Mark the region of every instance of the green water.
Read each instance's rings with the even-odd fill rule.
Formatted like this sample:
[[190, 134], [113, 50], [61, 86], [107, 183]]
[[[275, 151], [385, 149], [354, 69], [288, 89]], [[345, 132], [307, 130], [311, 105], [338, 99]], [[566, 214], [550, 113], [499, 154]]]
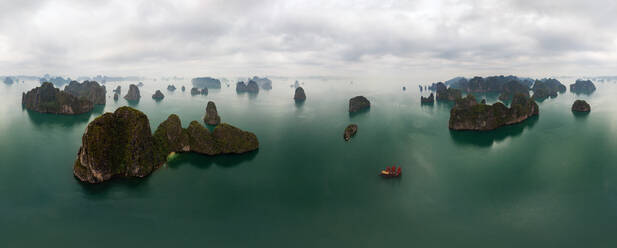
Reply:
[[[172, 93], [165, 89], [168, 82], [145, 81], [140, 102], [134, 106], [148, 115], [153, 129], [171, 113], [179, 114], [185, 128], [191, 120], [202, 120], [207, 100], [215, 101], [223, 121], [255, 133], [260, 141], [260, 150], [246, 155], [210, 157], [183, 153], [145, 179], [120, 179], [97, 185], [80, 184], [72, 175], [72, 167], [87, 123], [99, 115], [127, 104], [123, 98], [114, 103], [111, 91], [118, 83], [107, 83], [108, 103], [91, 114], [76, 116], [58, 116], [27, 111], [21, 108], [21, 93], [39, 84], [31, 82], [0, 86], [0, 247], [47, 246], [134, 247], [518, 247], [617, 247], [617, 123], [617, 86], [614, 82], [596, 83], [598, 90], [590, 96], [575, 96], [569, 92], [540, 103], [540, 116], [521, 124], [485, 133], [448, 131], [449, 105], [420, 106], [417, 86], [409, 83], [403, 92], [400, 82], [304, 80], [308, 100], [300, 106], [293, 102], [292, 80], [275, 79], [272, 90], [253, 95], [238, 95], [233, 87], [210, 91], [208, 96], [190, 96], [188, 81], [174, 82], [179, 89]], [[348, 98], [362, 94], [369, 98], [373, 105], [369, 112], [351, 116], [347, 112]], [[380, 169], [392, 164], [403, 166], [403, 178], [388, 180], [376, 176]], [[593, 111], [587, 116], [574, 116], [569, 109], [574, 99], [587, 99]], [[342, 133], [348, 123], [358, 123], [359, 132], [349, 143], [343, 142]], [[151, 95], [158, 88], [167, 96], [160, 102], [152, 101]], [[187, 85], [187, 92], [180, 91], [180, 85]], [[123, 96], [129, 85], [123, 82]], [[495, 102], [495, 96], [489, 96], [489, 102]]]

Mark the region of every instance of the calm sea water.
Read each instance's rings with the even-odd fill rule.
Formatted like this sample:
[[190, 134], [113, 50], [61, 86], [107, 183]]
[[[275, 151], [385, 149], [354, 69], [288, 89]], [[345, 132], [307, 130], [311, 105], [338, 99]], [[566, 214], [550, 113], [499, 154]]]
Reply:
[[[120, 179], [97, 185], [82, 184], [72, 176], [72, 167], [87, 123], [102, 113], [127, 105], [125, 99], [113, 102], [111, 90], [121, 84], [124, 96], [129, 88], [127, 83], [107, 83], [108, 103], [91, 114], [76, 116], [58, 116], [27, 111], [21, 107], [21, 94], [39, 83], [0, 84], [0, 247], [45, 246], [140, 247], [537, 247], [617, 247], [617, 87], [615, 82], [596, 83], [598, 90], [590, 96], [575, 96], [569, 92], [540, 103], [540, 116], [521, 124], [485, 133], [448, 131], [449, 105], [420, 106], [417, 84], [407, 84], [407, 91], [401, 91], [401, 82], [330, 80], [304, 80], [307, 100], [302, 106], [293, 103], [293, 80], [277, 79], [270, 91], [260, 91], [258, 95], [237, 94], [233, 85], [217, 90], [211, 89], [207, 96], [191, 96], [189, 80], [173, 81], [178, 88], [174, 93], [166, 90], [167, 81], [147, 81], [141, 89], [142, 99], [135, 107], [148, 115], [153, 130], [172, 113], [179, 114], [185, 127], [190, 121], [202, 119], [207, 101], [215, 101], [223, 121], [255, 133], [261, 142], [259, 151], [245, 155], [210, 157], [183, 153], [145, 179]], [[369, 112], [353, 116], [347, 113], [348, 99], [357, 95], [366, 95], [373, 104]], [[380, 169], [391, 164], [403, 167], [403, 178], [386, 180], [376, 176]], [[575, 99], [585, 99], [592, 105], [592, 113], [584, 116], [574, 116], [569, 107]], [[358, 134], [349, 143], [342, 140], [343, 129], [351, 122], [359, 125]], [[167, 96], [160, 102], [152, 101], [151, 96], [157, 88]], [[564, 79], [562, 83], [569, 85], [574, 79]], [[179, 91], [182, 84], [188, 88], [186, 92]], [[496, 96], [489, 96], [489, 102], [496, 102]]]

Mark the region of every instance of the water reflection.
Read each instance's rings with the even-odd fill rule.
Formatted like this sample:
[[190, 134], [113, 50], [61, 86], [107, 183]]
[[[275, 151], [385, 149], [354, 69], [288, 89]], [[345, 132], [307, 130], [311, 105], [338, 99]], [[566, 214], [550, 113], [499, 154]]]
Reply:
[[530, 118], [523, 122], [518, 124], [502, 127], [492, 131], [458, 131], [450, 130], [450, 135], [453, 141], [458, 144], [465, 145], [470, 145], [482, 147], [488, 147], [492, 146], [494, 142], [501, 141], [509, 137], [516, 137], [521, 135], [525, 129], [531, 129], [537, 122], [540, 117], [536, 116]]
[[26, 112], [29, 118], [30, 122], [36, 126], [50, 126], [71, 127], [75, 125], [83, 124], [88, 122], [93, 115], [97, 116], [103, 113], [105, 105], [95, 105], [92, 111], [87, 113], [76, 115], [63, 115], [46, 113], [42, 113], [26, 109], [27, 108], [22, 107], [22, 110]]
[[577, 121], [585, 121], [588, 117], [590, 114], [590, 112], [580, 112], [574, 111], [572, 112], [574, 116]]

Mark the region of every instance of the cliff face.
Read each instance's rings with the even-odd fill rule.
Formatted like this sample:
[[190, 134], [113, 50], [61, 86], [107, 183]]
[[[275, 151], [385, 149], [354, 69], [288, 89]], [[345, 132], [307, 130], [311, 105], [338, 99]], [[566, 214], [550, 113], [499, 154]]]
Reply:
[[206, 113], [204, 118], [204, 122], [209, 125], [213, 125], [215, 126], [219, 124], [221, 120], [220, 116], [218, 114], [215, 103], [211, 101], [209, 101], [206, 108]]
[[120, 107], [113, 113], [106, 113], [89, 123], [82, 138], [82, 145], [79, 150], [77, 159], [74, 165], [74, 175], [83, 182], [96, 183], [105, 181], [115, 176], [143, 177], [148, 175], [165, 161], [163, 157], [156, 153], [155, 144], [147, 116], [138, 110], [128, 107]]
[[137, 101], [141, 98], [139, 89], [136, 85], [132, 84], [129, 86], [129, 90], [127, 94], [127, 95], [124, 96], [125, 99], [129, 101]]
[[449, 124], [449, 128], [453, 130], [475, 130], [480, 131], [493, 130], [502, 126], [519, 123], [531, 117], [539, 114], [539, 109], [535, 101], [521, 94], [516, 94], [513, 99], [510, 108], [499, 102], [492, 105], [478, 104], [474, 96], [470, 95], [457, 101], [455, 105], [451, 110]]
[[93, 108], [94, 104], [90, 101], [82, 98], [78, 98], [68, 93], [61, 91], [48, 82], [44, 82], [41, 86], [22, 94], [22, 104], [27, 109], [43, 113], [66, 114], [70, 115], [90, 112]]
[[462, 94], [460, 90], [451, 88], [439, 88], [436, 92], [436, 100], [439, 101], [455, 101], [460, 98], [461, 98]]
[[354, 97], [349, 100], [349, 112], [352, 113], [367, 109], [371, 108], [370, 107], [370, 103], [368, 99], [363, 96], [357, 96], [355, 97]]
[[306, 96], [303, 88], [301, 87], [297, 87], [295, 91], [294, 98], [295, 101], [304, 101], [306, 100]]
[[82, 145], [79, 150], [77, 159], [74, 164], [73, 171], [75, 177], [82, 181], [92, 183], [99, 183], [117, 176], [130, 177], [142, 177], [147, 176], [163, 164], [170, 153], [175, 152], [194, 152], [207, 155], [230, 154], [240, 154], [258, 149], [259, 143], [255, 134], [241, 130], [228, 124], [219, 124], [212, 133], [196, 121], [191, 122], [188, 128], [184, 129], [178, 116], [173, 114], [160, 124], [154, 134], [151, 134], [149, 123], [147, 116], [141, 112], [129, 107], [120, 107], [113, 113], [106, 113], [89, 123], [82, 138]]
[[105, 86], [99, 85], [99, 83], [95, 81], [85, 81], [82, 83], [75, 81], [71, 81], [66, 87], [65, 85], [64, 91], [78, 98], [84, 98], [96, 104], [106, 104], [106, 90]]

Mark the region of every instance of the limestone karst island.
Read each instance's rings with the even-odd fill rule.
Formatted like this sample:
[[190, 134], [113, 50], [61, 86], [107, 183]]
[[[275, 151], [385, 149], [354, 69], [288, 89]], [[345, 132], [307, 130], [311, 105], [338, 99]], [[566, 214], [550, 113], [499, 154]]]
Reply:
[[448, 247], [617, 248], [617, 7], [615, 0], [573, 1], [379, 0], [276, 0], [260, 1], [170, 0], [138, 1], [6, 0], [0, 4], [0, 247], [164, 247], [355, 247]]

